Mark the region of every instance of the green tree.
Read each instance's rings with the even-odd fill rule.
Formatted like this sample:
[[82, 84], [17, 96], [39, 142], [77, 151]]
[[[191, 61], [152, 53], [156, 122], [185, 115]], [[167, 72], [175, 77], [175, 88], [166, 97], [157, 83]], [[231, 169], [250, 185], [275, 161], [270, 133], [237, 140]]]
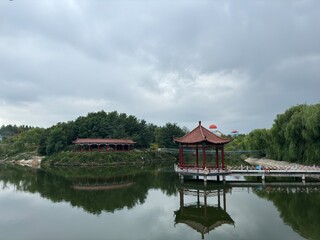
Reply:
[[269, 130], [265, 129], [255, 129], [248, 134], [247, 139], [247, 149], [250, 150], [260, 150], [264, 152], [266, 152], [269, 146], [270, 137]]
[[166, 125], [162, 127], [160, 127], [156, 129], [155, 138], [156, 142], [159, 146], [160, 147], [173, 148], [177, 148], [177, 144], [173, 142], [172, 138], [174, 137], [178, 137], [182, 136], [186, 134], [186, 132], [175, 123], [166, 123]]

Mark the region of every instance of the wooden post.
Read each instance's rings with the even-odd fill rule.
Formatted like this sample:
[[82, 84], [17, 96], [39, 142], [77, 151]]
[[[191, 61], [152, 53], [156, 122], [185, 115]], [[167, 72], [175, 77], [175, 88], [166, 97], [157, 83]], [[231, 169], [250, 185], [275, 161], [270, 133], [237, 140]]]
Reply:
[[216, 168], [219, 168], [219, 157], [218, 148], [216, 145]]
[[225, 167], [224, 162], [224, 146], [222, 146], [221, 153], [222, 165], [222, 169], [226, 168]]
[[199, 162], [198, 149], [198, 145], [196, 145], [196, 163], [197, 169], [199, 166]]
[[182, 166], [183, 166], [183, 149], [182, 144], [180, 144], [179, 149], [179, 165]]
[[206, 154], [205, 147], [206, 146], [202, 145], [202, 152], [203, 166], [203, 170], [206, 166]]

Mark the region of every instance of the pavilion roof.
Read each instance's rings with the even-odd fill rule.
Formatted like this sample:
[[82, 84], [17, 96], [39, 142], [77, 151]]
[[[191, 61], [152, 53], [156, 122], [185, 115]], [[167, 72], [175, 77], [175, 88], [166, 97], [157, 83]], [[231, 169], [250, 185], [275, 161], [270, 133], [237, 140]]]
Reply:
[[72, 142], [75, 144], [135, 144], [135, 142], [129, 139], [121, 139], [103, 138], [78, 138], [74, 141]]
[[223, 138], [215, 134], [201, 125], [201, 121], [199, 121], [199, 125], [194, 129], [190, 132], [183, 136], [178, 138], [173, 138], [173, 141], [177, 143], [188, 144], [198, 144], [202, 143], [217, 144], [225, 144], [230, 142], [232, 140], [224, 138]]

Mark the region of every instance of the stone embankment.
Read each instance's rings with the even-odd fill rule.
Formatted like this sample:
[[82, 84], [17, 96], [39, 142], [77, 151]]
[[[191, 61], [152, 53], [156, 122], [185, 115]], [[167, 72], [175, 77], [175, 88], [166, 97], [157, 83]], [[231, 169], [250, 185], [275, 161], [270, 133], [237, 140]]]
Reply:
[[32, 158], [30, 159], [24, 160], [26, 159], [19, 160], [15, 160], [11, 162], [14, 164], [35, 168], [40, 168], [41, 162], [43, 158], [44, 157], [38, 156], [32, 156]]

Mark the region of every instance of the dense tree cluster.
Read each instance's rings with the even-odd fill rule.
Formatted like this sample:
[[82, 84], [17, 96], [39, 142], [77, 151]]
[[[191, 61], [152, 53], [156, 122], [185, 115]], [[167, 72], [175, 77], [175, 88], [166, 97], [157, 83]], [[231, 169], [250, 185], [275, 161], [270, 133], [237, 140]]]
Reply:
[[102, 111], [98, 112], [90, 113], [85, 117], [80, 117], [74, 121], [66, 123], [59, 123], [44, 131], [39, 140], [39, 153], [43, 155], [48, 155], [68, 149], [72, 143], [77, 138], [128, 138], [136, 141], [135, 148], [149, 148], [151, 143], [157, 143], [157, 145], [164, 147], [168, 147], [172, 146], [170, 140], [173, 134], [182, 135], [186, 132], [175, 124], [168, 123], [163, 127], [158, 127], [152, 124], [147, 124], [145, 120], [140, 120], [133, 116], [123, 113], [119, 113], [115, 111], [109, 113]]
[[308, 163], [320, 163], [320, 104], [310, 105], [303, 104], [291, 107], [282, 114], [278, 114], [271, 129], [255, 129], [247, 135], [243, 135], [235, 138], [235, 139], [228, 148], [252, 150], [263, 150], [267, 156], [273, 159], [293, 162]]
[[0, 146], [0, 156], [6, 156], [15, 154], [23, 152], [29, 152], [37, 150], [39, 143], [40, 136], [42, 135], [44, 129], [40, 128], [36, 128], [22, 125], [23, 126], [9, 125], [5, 126], [3, 125], [0, 129], [0, 135], [2, 136], [3, 140]]
[[7, 138], [29, 130], [30, 129], [32, 129], [33, 128], [27, 125], [26, 126], [24, 125], [20, 126], [12, 125], [11, 124], [6, 126], [4, 125], [3, 124], [0, 128], [0, 134], [3, 138]]
[[320, 162], [320, 103], [315, 105], [300, 105], [292, 107], [283, 113], [277, 116], [271, 129], [270, 130], [270, 141], [271, 143], [267, 153], [272, 157], [281, 160], [304, 162]]
[[72, 148], [72, 142], [77, 138], [126, 138], [134, 140], [136, 148], [149, 148], [151, 144], [160, 147], [176, 147], [172, 140], [172, 136], [181, 136], [185, 134], [188, 129], [182, 129], [176, 124], [168, 123], [164, 126], [159, 127], [153, 124], [147, 124], [145, 120], [139, 120], [134, 116], [123, 113], [119, 113], [115, 111], [111, 112], [99, 111], [101, 112], [90, 113], [86, 116], [82, 116], [73, 121], [65, 123], [59, 123], [47, 129], [24, 126], [15, 126], [10, 125], [0, 127], [0, 133], [4, 139], [3, 143], [0, 147], [0, 155], [11, 155], [19, 152], [32, 151], [37, 150], [40, 155], [48, 155], [70, 149]]

